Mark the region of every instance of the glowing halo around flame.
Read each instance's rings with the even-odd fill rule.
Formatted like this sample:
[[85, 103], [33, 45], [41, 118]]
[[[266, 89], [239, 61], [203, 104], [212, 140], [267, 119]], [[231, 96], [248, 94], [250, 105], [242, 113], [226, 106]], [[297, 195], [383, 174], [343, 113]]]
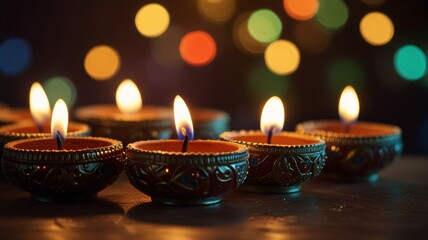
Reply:
[[116, 102], [118, 107], [120, 111], [121, 112], [125, 114], [132, 114], [137, 112], [141, 110], [142, 106], [142, 100], [141, 95], [136, 85], [132, 80], [128, 79], [126, 79], [120, 84], [116, 92]]
[[273, 135], [278, 133], [281, 132], [284, 125], [285, 117], [284, 106], [280, 98], [276, 96], [272, 96], [266, 103], [263, 109], [261, 116], [260, 127], [262, 132], [267, 135], [271, 134]]
[[344, 124], [348, 126], [351, 125], [357, 121], [360, 109], [358, 97], [356, 92], [352, 86], [349, 85], [344, 88], [339, 101], [339, 115], [342, 120]]
[[50, 119], [51, 113], [50, 104], [49, 106], [49, 101], [45, 92], [40, 83], [36, 82], [34, 82], [31, 87], [30, 92], [30, 108], [31, 114], [33, 118], [37, 125], [41, 126]]

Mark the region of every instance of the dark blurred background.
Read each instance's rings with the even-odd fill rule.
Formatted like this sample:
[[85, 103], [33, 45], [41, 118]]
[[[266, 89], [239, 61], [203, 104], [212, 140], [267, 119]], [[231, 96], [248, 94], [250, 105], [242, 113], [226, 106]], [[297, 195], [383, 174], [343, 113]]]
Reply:
[[[426, 73], [428, 42], [428, 1], [420, 0], [395, 1], [391, 0], [319, 0], [319, 6], [315, 16], [308, 20], [300, 20], [299, 16], [285, 10], [283, 0], [193, 0], [171, 1], [128, 1], [106, 0], [78, 1], [38, 1], [2, 0], [0, 4], [0, 101], [12, 107], [28, 106], [28, 94], [32, 82], [38, 81], [43, 84], [52, 103], [60, 96], [65, 98], [70, 108], [74, 109], [84, 105], [100, 103], [113, 103], [117, 86], [122, 80], [129, 78], [135, 81], [142, 93], [144, 104], [171, 106], [175, 95], [180, 94], [190, 107], [205, 107], [225, 110], [231, 114], [231, 129], [258, 129], [262, 106], [271, 95], [278, 95], [284, 101], [286, 108], [286, 130], [292, 130], [299, 121], [329, 118], [338, 119], [337, 107], [340, 94], [345, 85], [352, 84], [359, 93], [361, 108], [359, 120], [396, 124], [402, 128], [406, 153], [428, 154], [428, 77]], [[278, 37], [294, 43], [300, 53], [300, 61], [296, 70], [285, 75], [279, 75], [271, 71], [266, 65], [263, 53], [268, 43], [261, 43], [252, 37], [247, 27], [248, 17], [261, 9], [269, 9], [280, 21], [280, 31]], [[200, 66], [195, 66], [183, 60], [179, 51], [180, 42], [186, 34], [196, 30], [206, 31], [216, 42], [216, 54], [212, 61]], [[135, 17], [140, 8], [150, 3], [159, 3], [168, 11], [170, 18], [169, 26], [164, 33], [156, 37], [146, 37], [138, 31], [135, 24]], [[389, 17], [393, 24], [394, 32], [392, 39], [381, 46], [372, 45], [363, 38], [359, 27], [361, 19], [367, 14], [375, 11], [380, 12]], [[105, 55], [100, 56], [101, 62], [105, 61], [106, 76], [96, 79], [84, 65], [88, 52], [99, 45], [106, 45], [116, 53], [120, 62], [118, 66]], [[279, 29], [277, 21], [272, 32]], [[268, 18], [262, 25], [270, 23]]]

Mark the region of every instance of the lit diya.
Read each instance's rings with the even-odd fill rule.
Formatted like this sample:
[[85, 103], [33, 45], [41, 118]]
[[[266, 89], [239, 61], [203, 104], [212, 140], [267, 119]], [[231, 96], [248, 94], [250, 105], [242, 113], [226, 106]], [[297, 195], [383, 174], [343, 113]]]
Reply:
[[18, 140], [7, 143], [4, 147], [2, 163], [6, 177], [19, 187], [30, 193], [33, 200], [48, 202], [67, 201], [76, 201], [88, 199], [95, 197], [97, 193], [112, 183], [123, 169], [123, 147], [120, 141], [105, 138], [83, 137], [71, 137], [67, 136], [68, 120], [68, 112], [66, 104], [61, 98], [55, 105], [53, 110], [51, 128], [51, 138], [41, 138]]
[[189, 110], [181, 97], [177, 96], [174, 102], [174, 114], [177, 133], [179, 140], [151, 140], [134, 142], [128, 145], [126, 151], [127, 160], [125, 166], [126, 173], [132, 185], [144, 193], [150, 196], [153, 202], [170, 205], [201, 205], [212, 204], [220, 202], [223, 195], [233, 190], [242, 184], [247, 176], [248, 162], [248, 148], [238, 144], [215, 140], [193, 140], [193, 126]]
[[282, 132], [285, 118], [284, 107], [281, 100], [277, 97], [272, 97], [267, 102], [264, 107], [261, 117], [261, 131], [249, 130], [223, 132], [220, 136], [221, 140], [242, 144], [248, 147], [250, 155], [249, 162], [250, 166], [248, 176], [242, 188], [248, 191], [266, 193], [292, 193], [300, 191], [301, 184], [319, 175], [326, 161], [325, 142], [317, 138], [290, 132]]
[[[3, 151], [3, 145], [11, 141], [30, 138], [51, 138], [50, 129], [51, 110], [48, 99], [42, 87], [39, 83], [35, 82], [32, 86], [30, 92], [30, 109], [33, 120], [28, 119], [25, 121], [21, 121], [0, 127], [0, 159]], [[69, 122], [68, 127], [68, 136], [88, 136], [90, 132], [89, 126], [85, 124]], [[2, 171], [0, 171], [0, 177], [2, 177]]]
[[319, 137], [326, 141], [328, 159], [325, 170], [325, 175], [331, 178], [348, 181], [376, 181], [378, 178], [378, 172], [394, 161], [402, 153], [401, 129], [396, 126], [386, 124], [367, 122], [357, 122], [359, 111], [359, 104], [358, 97], [355, 91], [351, 86], [347, 86], [343, 91], [339, 103], [339, 114], [342, 121], [332, 120], [309, 121], [301, 123], [296, 126], [296, 131], [305, 134]]
[[171, 110], [168, 108], [156, 106], [143, 105], [141, 95], [135, 83], [128, 79], [122, 82], [119, 86], [116, 93], [116, 102], [117, 106], [113, 105], [97, 105], [82, 107], [78, 109], [75, 113], [77, 119], [91, 126], [93, 136], [107, 137], [121, 140], [125, 144], [140, 140], [170, 138], [173, 127], [173, 118]]

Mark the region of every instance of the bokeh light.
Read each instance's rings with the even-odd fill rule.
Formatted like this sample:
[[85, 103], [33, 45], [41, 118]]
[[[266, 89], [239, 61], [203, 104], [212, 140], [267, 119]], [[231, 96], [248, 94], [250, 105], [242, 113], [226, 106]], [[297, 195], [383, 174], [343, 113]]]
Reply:
[[260, 9], [252, 13], [248, 21], [248, 30], [252, 37], [258, 41], [265, 43], [268, 43], [278, 39], [280, 36], [282, 29], [282, 23], [280, 19], [273, 11], [266, 9]]
[[32, 53], [30, 45], [26, 40], [19, 38], [10, 38], [1, 43], [0, 48], [0, 70], [3, 74], [11, 76], [20, 74], [22, 72], [28, 67], [31, 61]]
[[167, 32], [155, 40], [151, 42], [151, 55], [156, 62], [157, 63], [162, 66], [174, 69], [183, 65], [183, 62], [180, 55], [179, 48], [179, 44], [182, 37], [185, 33], [181, 28], [174, 26], [170, 26]]
[[316, 18], [322, 26], [330, 30], [336, 30], [344, 26], [348, 19], [349, 12], [346, 4], [341, 0], [319, 0], [319, 6], [318, 10], [316, 14]]
[[418, 47], [414, 45], [405, 45], [398, 49], [394, 57], [394, 65], [396, 70], [401, 77], [407, 80], [418, 80], [423, 77], [426, 73], [427, 63], [427, 58], [424, 52]]
[[54, 76], [43, 82], [43, 87], [49, 100], [51, 106], [54, 106], [56, 101], [61, 98], [64, 100], [68, 107], [69, 108], [71, 108], [74, 104], [76, 97], [76, 90], [75, 86], [72, 81], [67, 78], [63, 76]]
[[170, 17], [168, 12], [161, 4], [152, 3], [144, 6], [138, 11], [135, 17], [135, 24], [137, 29], [143, 36], [150, 37], [157, 37], [164, 33], [167, 29], [170, 21]]
[[265, 56], [264, 54], [266, 64], [269, 69], [274, 73], [280, 75], [285, 75], [293, 73], [298, 67], [300, 63], [300, 53], [297, 47], [292, 42], [285, 40], [277, 40], [269, 45], [265, 51]]
[[208, 20], [214, 22], [223, 23], [229, 20], [233, 15], [235, 11], [236, 7], [236, 1], [234, 0], [198, 0], [197, 4], [199, 11], [203, 17], [204, 17]]
[[368, 43], [376, 46], [383, 45], [389, 42], [392, 38], [394, 34], [394, 26], [392, 22], [389, 17], [382, 13], [378, 12], [372, 12], [365, 15], [362, 19], [360, 23], [360, 31], [362, 36]]
[[249, 79], [248, 86], [250, 92], [252, 97], [256, 98], [259, 102], [263, 102], [268, 98], [274, 95], [279, 96], [285, 96], [289, 87], [289, 81], [288, 76], [280, 76], [273, 73], [267, 68], [265, 64], [256, 64], [250, 68], [250, 70], [247, 75], [247, 79]]
[[202, 31], [194, 31], [186, 34], [182, 39], [179, 47], [180, 53], [184, 61], [189, 64], [195, 66], [203, 66], [208, 64], [213, 61], [216, 55], [217, 50], [216, 48], [216, 44], [214, 40], [211, 35], [206, 32]]
[[307, 20], [313, 18], [316, 13], [318, 9], [319, 4], [319, 0], [283, 0], [283, 5], [286, 12], [289, 16], [297, 20]]
[[105, 45], [98, 45], [89, 50], [85, 58], [84, 67], [89, 76], [96, 80], [107, 80], [114, 76], [118, 71], [120, 67], [120, 57], [117, 51], [113, 48], [109, 46]]
[[263, 43], [258, 41], [253, 38], [249, 32], [248, 27], [248, 20], [250, 16], [249, 11], [238, 16], [235, 20], [233, 28], [233, 39], [235, 44], [239, 50], [245, 53], [254, 54], [259, 54], [264, 53], [264, 51], [268, 45], [268, 43]]
[[324, 52], [328, 47], [330, 43], [331, 39], [331, 33], [326, 30], [313, 21], [307, 21], [303, 22], [298, 22], [294, 29], [293, 35], [299, 48], [306, 52], [315, 54]]
[[328, 71], [327, 77], [329, 82], [330, 89], [332, 90], [334, 94], [339, 95], [346, 86], [349, 85], [353, 86], [358, 93], [364, 86], [364, 73], [361, 64], [357, 61], [351, 58], [338, 58], [333, 61], [330, 65]]

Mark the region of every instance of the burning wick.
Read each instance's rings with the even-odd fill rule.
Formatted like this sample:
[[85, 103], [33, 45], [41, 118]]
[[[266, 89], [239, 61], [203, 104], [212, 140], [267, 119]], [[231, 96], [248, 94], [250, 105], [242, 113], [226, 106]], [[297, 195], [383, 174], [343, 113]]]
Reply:
[[183, 141], [182, 150], [183, 153], [187, 151], [188, 145], [189, 140], [193, 140], [193, 125], [191, 119], [190, 113], [183, 99], [178, 95], [175, 97], [174, 104], [174, 116], [177, 133], [178, 138], [185, 141]]
[[269, 130], [267, 137], [267, 143], [270, 144], [271, 142], [272, 137], [274, 128], [273, 125]]
[[182, 152], [187, 152], [188, 143], [189, 137], [188, 137], [186, 129], [184, 127], [181, 129], [183, 134], [185, 138], [183, 142], [182, 148]]
[[60, 133], [61, 132], [57, 130], [56, 133], [55, 139], [57, 144], [57, 149], [59, 150], [63, 150], [63, 142], [65, 141], [65, 137]]

